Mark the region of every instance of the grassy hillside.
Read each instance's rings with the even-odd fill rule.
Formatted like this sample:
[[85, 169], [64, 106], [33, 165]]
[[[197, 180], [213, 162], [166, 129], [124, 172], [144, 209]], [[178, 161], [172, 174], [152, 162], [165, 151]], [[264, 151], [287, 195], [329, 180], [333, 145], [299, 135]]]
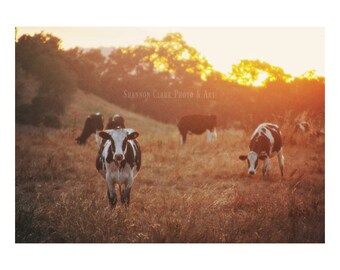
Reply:
[[[264, 179], [260, 174], [250, 178], [246, 174], [246, 164], [239, 160], [238, 156], [248, 150], [249, 133], [232, 130], [218, 131], [218, 138], [213, 144], [207, 144], [205, 136], [189, 136], [188, 143], [182, 148], [179, 144], [178, 132], [175, 126], [167, 125], [127, 111], [104, 101], [93, 95], [85, 94], [79, 91], [63, 119], [64, 128], [59, 130], [16, 125], [16, 242], [201, 242], [324, 242], [324, 139], [311, 142], [305, 139], [294, 145], [286, 144], [284, 148], [286, 161], [286, 173], [284, 178], [280, 178], [277, 160], [272, 158], [272, 175]], [[95, 168], [94, 162], [97, 150], [93, 137], [88, 140], [88, 144], [84, 146], [77, 145], [74, 139], [80, 133], [86, 115], [100, 110], [106, 119], [115, 113], [120, 113], [125, 117], [126, 125], [140, 131], [139, 141], [142, 149], [142, 168], [134, 183], [131, 193], [131, 204], [128, 210], [118, 205], [114, 211], [109, 206], [106, 194], [106, 184]]]

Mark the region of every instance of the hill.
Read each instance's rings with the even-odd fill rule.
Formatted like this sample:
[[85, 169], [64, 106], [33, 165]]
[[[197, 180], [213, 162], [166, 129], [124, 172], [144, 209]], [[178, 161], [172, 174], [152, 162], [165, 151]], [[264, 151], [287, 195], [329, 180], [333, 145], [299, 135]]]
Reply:
[[126, 123], [131, 127], [143, 134], [161, 133], [174, 135], [178, 130], [172, 125], [168, 125], [139, 114], [131, 112], [116, 105], [106, 101], [96, 95], [89, 93], [85, 93], [78, 89], [68, 109], [62, 119], [64, 128], [71, 128], [76, 132], [80, 133], [87, 116], [92, 113], [101, 112], [104, 117], [104, 126], [109, 118], [118, 113], [124, 116]]
[[[270, 177], [263, 177], [259, 174], [250, 178], [246, 174], [246, 165], [237, 158], [247, 151], [250, 131], [218, 130], [218, 138], [213, 144], [207, 144], [205, 136], [189, 136], [187, 145], [181, 147], [178, 142], [178, 133], [175, 126], [164, 124], [121, 108], [105, 101], [96, 96], [78, 91], [75, 97], [62, 120], [63, 128], [58, 130], [16, 124], [16, 242], [70, 242], [74, 243], [113, 242], [249, 242], [325, 242], [324, 173], [324, 138], [311, 141], [306, 137], [295, 145], [287, 142], [284, 147], [286, 162], [285, 177], [280, 178], [277, 160], [272, 159], [272, 173]], [[115, 210], [111, 209], [107, 200], [105, 182], [96, 170], [94, 164], [97, 149], [91, 136], [85, 146], [76, 145], [75, 138], [80, 133], [86, 115], [97, 111], [102, 112], [106, 119], [115, 113], [120, 113], [125, 117], [126, 125], [140, 131], [139, 141], [142, 149], [142, 168], [132, 188], [130, 208], [127, 210], [119, 205]]]

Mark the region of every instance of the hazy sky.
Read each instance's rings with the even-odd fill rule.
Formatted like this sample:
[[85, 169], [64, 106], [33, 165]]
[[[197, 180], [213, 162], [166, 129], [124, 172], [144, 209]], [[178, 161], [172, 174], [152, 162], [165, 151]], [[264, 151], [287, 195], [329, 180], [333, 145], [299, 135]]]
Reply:
[[324, 75], [324, 28], [320, 28], [310, 27], [306, 28], [298, 27], [290, 28], [266, 27], [260, 28], [242, 27], [238, 28], [232, 27], [197, 27], [193, 28], [186, 27], [182, 28], [176, 27], [140, 27], [136, 28], [130, 27], [55, 27], [18, 27], [18, 38], [23, 34], [32, 34], [41, 32], [50, 33], [62, 39], [63, 41], [62, 46], [66, 49], [78, 46], [81, 47], [99, 47], [122, 46], [142, 44], [146, 37], [154, 37], [159, 39], [165, 36], [169, 32], [180, 32], [183, 36], [184, 40], [191, 46], [195, 47], [213, 66], [216, 70], [226, 73], [230, 71], [232, 64], [238, 63], [242, 59], [248, 59], [253, 60], [258, 59], [283, 68], [286, 72], [296, 76], [300, 75], [308, 70], [315, 69], [319, 75]]

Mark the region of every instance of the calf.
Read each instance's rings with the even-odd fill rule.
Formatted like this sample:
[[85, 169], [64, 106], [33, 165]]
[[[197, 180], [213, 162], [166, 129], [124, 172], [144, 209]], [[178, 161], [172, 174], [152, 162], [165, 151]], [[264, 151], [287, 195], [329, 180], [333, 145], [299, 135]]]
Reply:
[[85, 122], [83, 130], [80, 136], [76, 138], [77, 143], [83, 145], [81, 144], [85, 144], [88, 138], [91, 134], [95, 134], [95, 139], [98, 146], [99, 144], [98, 135], [98, 131], [102, 130], [104, 127], [103, 123], [103, 119], [102, 115], [98, 112], [96, 114], [92, 114], [87, 117]]
[[115, 114], [112, 118], [110, 118], [106, 126], [106, 129], [115, 129], [119, 127], [121, 128], [125, 128], [125, 122], [124, 118], [120, 115], [119, 114]]
[[181, 118], [177, 125], [178, 128], [181, 135], [181, 144], [184, 144], [186, 141], [186, 137], [188, 133], [191, 134], [195, 134], [199, 135], [204, 133], [207, 130], [208, 142], [211, 142], [215, 137], [216, 139], [216, 132], [217, 116], [215, 115], [186, 115]]
[[[128, 206], [130, 202], [130, 191], [135, 178], [141, 167], [141, 150], [139, 144], [135, 139], [139, 136], [138, 132], [131, 129], [118, 128], [116, 129], [112, 129], [99, 132], [99, 136], [107, 141], [106, 142], [101, 153], [98, 154], [96, 164], [97, 169], [106, 181], [108, 190], [107, 192], [109, 201], [112, 207], [115, 207], [117, 202], [117, 196], [115, 190], [115, 185], [118, 185], [122, 204]], [[124, 188], [122, 192], [122, 187]]]
[[247, 160], [248, 164], [248, 175], [255, 175], [259, 159], [264, 160], [264, 164], [262, 170], [262, 175], [268, 175], [270, 170], [270, 160], [273, 156], [278, 155], [278, 159], [281, 172], [281, 176], [283, 176], [284, 162], [283, 150], [282, 145], [282, 134], [277, 125], [268, 123], [263, 123], [258, 126], [254, 132], [251, 137], [250, 148], [250, 152], [246, 155], [240, 155], [239, 159], [243, 160]]

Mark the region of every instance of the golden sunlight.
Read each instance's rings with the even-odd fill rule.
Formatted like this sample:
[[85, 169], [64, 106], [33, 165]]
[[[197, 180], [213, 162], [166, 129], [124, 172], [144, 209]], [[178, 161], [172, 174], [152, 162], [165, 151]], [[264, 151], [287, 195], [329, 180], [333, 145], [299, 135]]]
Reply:
[[258, 87], [263, 87], [265, 84], [267, 77], [268, 79], [269, 74], [266, 72], [260, 72], [257, 77], [257, 80], [252, 83], [253, 86]]
[[181, 60], [188, 60], [190, 58], [190, 54], [189, 53], [187, 50], [183, 51], [182, 53], [178, 58]]

